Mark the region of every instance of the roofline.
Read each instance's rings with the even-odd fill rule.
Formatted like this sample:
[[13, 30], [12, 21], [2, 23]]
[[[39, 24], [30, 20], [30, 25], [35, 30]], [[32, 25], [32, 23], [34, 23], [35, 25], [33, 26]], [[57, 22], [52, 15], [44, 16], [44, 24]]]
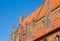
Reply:
[[[34, 24], [37, 24], [41, 22], [45, 19], [45, 16], [43, 17], [42, 18], [38, 20], [39, 21]], [[59, 7], [53, 11], [52, 12], [53, 14], [57, 12], [59, 9], [60, 11], [60, 7]]]
[[60, 11], [60, 6], [57, 6], [59, 7], [52, 12], [53, 14], [57, 12], [59, 9]]

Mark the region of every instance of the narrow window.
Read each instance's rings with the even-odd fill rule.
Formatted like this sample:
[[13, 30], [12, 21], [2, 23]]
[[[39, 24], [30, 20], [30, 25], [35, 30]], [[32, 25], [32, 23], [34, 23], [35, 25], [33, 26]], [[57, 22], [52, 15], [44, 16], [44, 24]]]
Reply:
[[15, 41], [15, 34], [13, 34], [13, 41]]
[[32, 37], [33, 31], [32, 26], [28, 25], [27, 23], [26, 26], [26, 37], [29, 39], [33, 38]]
[[47, 39], [42, 40], [45, 41], [47, 41]]
[[26, 25], [26, 37], [29, 38], [29, 26], [27, 22]]
[[19, 38], [16, 38], [16, 41], [20, 41]]
[[20, 32], [20, 36], [22, 41], [24, 40], [24, 36], [23, 33], [24, 35], [24, 31], [23, 27], [21, 27]]
[[32, 26], [30, 26], [29, 33], [30, 33], [29, 37], [32, 38], [33, 31]]
[[60, 41], [60, 36], [57, 35], [56, 40], [59, 41]]

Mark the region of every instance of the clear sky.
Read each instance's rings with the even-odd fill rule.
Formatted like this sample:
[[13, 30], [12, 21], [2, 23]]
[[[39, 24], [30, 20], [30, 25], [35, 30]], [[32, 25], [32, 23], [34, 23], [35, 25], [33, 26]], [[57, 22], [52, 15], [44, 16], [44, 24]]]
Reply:
[[19, 15], [21, 14], [25, 17], [30, 14], [40, 6], [43, 4], [44, 0], [0, 0], [0, 41], [9, 41], [10, 34], [12, 31], [12, 27], [14, 24], [17, 28], [18, 27], [19, 21]]

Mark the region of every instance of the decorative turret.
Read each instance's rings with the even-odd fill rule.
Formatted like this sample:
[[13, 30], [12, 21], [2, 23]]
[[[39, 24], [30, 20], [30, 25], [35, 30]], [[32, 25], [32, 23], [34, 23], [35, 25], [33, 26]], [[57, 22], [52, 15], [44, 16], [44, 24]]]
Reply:
[[16, 30], [16, 27], [14, 25], [12, 28], [12, 29], [13, 34]]
[[10, 36], [10, 41], [15, 41], [16, 35], [16, 27], [14, 25], [12, 28], [12, 32]]
[[23, 20], [23, 16], [21, 14], [20, 16], [20, 24], [21, 24]]

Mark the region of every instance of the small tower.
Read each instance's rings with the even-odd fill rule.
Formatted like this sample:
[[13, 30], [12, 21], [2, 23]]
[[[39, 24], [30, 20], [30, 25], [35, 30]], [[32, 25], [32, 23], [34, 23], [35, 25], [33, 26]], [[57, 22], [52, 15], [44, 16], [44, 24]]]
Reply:
[[14, 25], [12, 28], [12, 29], [13, 34], [16, 30], [16, 27]]
[[15, 40], [16, 36], [15, 38], [16, 34], [16, 27], [14, 25], [12, 28], [12, 32], [10, 36], [10, 41], [15, 41]]
[[23, 16], [21, 14], [20, 16], [20, 20], [19, 24], [21, 24], [23, 20]]

